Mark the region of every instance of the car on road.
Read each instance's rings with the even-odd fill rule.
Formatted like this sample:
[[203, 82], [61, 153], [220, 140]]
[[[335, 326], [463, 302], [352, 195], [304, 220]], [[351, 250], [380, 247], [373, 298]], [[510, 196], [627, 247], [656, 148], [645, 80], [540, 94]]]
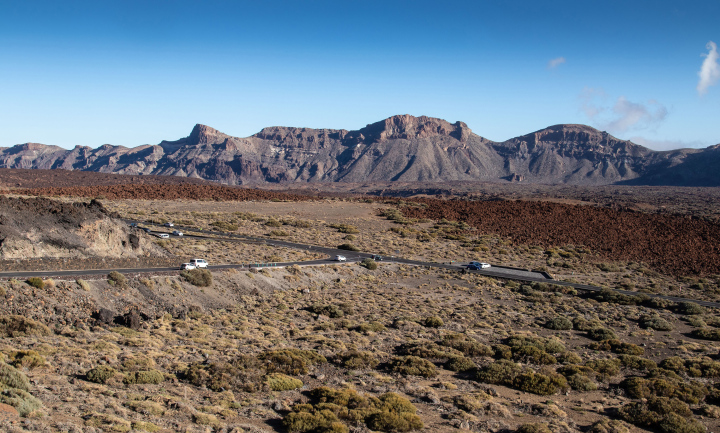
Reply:
[[334, 261], [345, 261], [347, 260], [345, 256], [341, 255], [337, 255], [336, 257], [335, 255]]
[[181, 231], [175, 230], [172, 233], [172, 235], [177, 236], [183, 236], [183, 233]]
[[468, 264], [467, 268], [473, 270], [486, 269], [491, 267], [491, 265], [487, 263], [474, 261]]
[[141, 228], [147, 233], [150, 233], [151, 231], [151, 229], [146, 227]]
[[163, 226], [168, 227], [174, 227], [174, 224], [171, 222], [167, 222], [163, 224], [165, 225]]
[[196, 269], [196, 267], [194, 264], [190, 263], [183, 263], [180, 265], [180, 269], [183, 270], [189, 270]]
[[156, 234], [157, 237], [162, 239], [166, 239], [170, 237], [170, 235], [166, 233], [160, 233]]
[[137, 223], [133, 222], [131, 223], [129, 223], [129, 227], [134, 228], [138, 227], [137, 226]]
[[198, 268], [207, 268], [208, 264], [205, 259], [193, 259], [190, 261], [190, 265], [191, 264]]
[[383, 257], [381, 255], [373, 254], [371, 257], [372, 260], [377, 261], [383, 261]]

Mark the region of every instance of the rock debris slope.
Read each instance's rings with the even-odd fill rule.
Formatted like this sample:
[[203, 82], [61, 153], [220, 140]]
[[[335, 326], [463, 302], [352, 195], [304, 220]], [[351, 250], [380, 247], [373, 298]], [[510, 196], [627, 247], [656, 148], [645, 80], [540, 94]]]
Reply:
[[450, 123], [444, 120], [423, 116], [397, 115], [355, 131], [282, 127], [269, 127], [248, 138], [233, 137], [204, 125], [196, 125], [187, 138], [131, 148], [107, 145], [95, 149], [78, 146], [71, 150], [31, 143], [0, 149], [0, 167], [17, 168], [81, 170], [134, 175], [169, 175], [206, 179], [232, 185], [272, 182], [368, 182], [498, 181], [553, 184], [598, 185], [619, 183], [686, 186], [720, 186], [720, 149], [716, 146], [705, 149], [683, 149], [665, 152], [657, 152], [583, 125], [557, 125], [503, 142], [494, 142], [473, 133], [464, 122]]

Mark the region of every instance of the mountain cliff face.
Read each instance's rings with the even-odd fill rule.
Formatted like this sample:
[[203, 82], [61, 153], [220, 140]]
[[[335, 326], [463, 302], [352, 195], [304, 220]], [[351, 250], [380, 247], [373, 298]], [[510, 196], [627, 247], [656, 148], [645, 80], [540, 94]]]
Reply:
[[685, 149], [668, 152], [657, 152], [583, 125], [557, 125], [503, 142], [493, 142], [473, 133], [464, 122], [450, 123], [444, 120], [422, 116], [398, 115], [369, 125], [357, 131], [280, 127], [265, 128], [255, 135], [244, 138], [233, 137], [204, 125], [195, 125], [189, 136], [175, 141], [164, 141], [157, 145], [145, 145], [132, 148], [104, 145], [95, 149], [78, 146], [71, 150], [31, 143], [0, 149], [0, 167], [81, 170], [111, 173], [167, 175], [202, 178], [229, 184], [255, 184], [267, 182], [291, 182], [456, 181], [460, 180], [513, 181], [532, 183], [594, 185], [619, 183], [720, 186], [720, 145], [701, 150]]

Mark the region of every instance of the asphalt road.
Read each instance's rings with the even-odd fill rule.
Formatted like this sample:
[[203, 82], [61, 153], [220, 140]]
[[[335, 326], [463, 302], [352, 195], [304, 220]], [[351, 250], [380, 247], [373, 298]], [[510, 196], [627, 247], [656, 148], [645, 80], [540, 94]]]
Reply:
[[[366, 258], [370, 258], [373, 254], [291, 242], [282, 240], [265, 238], [222, 232], [211, 231], [206, 235], [186, 235], [182, 237], [216, 240], [257, 243], [322, 253], [328, 255], [327, 259], [294, 262], [274, 263], [250, 263], [207, 266], [211, 270], [284, 267], [295, 265], [304, 266], [338, 264], [333, 258], [338, 255], [346, 256], [347, 262], [359, 262]], [[525, 282], [543, 282], [573, 288], [580, 291], [589, 292], [600, 292], [602, 288], [593, 286], [550, 279], [541, 273], [497, 266], [482, 270], [469, 270], [457, 263], [452, 264], [411, 260], [398, 257], [384, 257], [383, 261], [412, 265], [446, 269], [482, 275], [490, 277]], [[106, 275], [112, 271], [116, 271], [125, 274], [156, 273], [178, 271], [178, 268], [159, 268], [138, 268], [58, 271], [22, 272], [0, 272], [0, 278], [61, 277], [87, 276], [94, 275]], [[714, 308], [720, 308], [720, 303], [654, 294], [645, 294], [651, 298], [658, 298], [678, 302], [693, 302], [703, 306]], [[169, 233], [173, 230], [198, 232], [194, 228], [179, 226], [169, 228], [163, 227], [163, 231], [151, 231], [150, 234], [161, 233]], [[127, 223], [135, 223], [146, 226], [162, 226], [158, 224], [126, 220]], [[624, 294], [636, 296], [640, 293], [617, 289], [613, 291]], [[170, 236], [175, 240], [181, 237]]]

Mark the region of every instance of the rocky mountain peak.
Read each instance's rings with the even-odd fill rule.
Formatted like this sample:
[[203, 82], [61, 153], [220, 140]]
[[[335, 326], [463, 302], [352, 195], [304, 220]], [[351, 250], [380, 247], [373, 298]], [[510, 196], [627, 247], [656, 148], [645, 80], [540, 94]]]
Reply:
[[211, 127], [204, 125], [200, 124], [196, 124], [188, 138], [190, 145], [194, 145], [212, 143], [224, 140], [225, 138], [229, 137], [229, 136]]
[[441, 136], [449, 136], [461, 141], [465, 141], [472, 132], [465, 123], [459, 121], [453, 124], [442, 119], [423, 116], [416, 117], [411, 115], [396, 115], [375, 123], [369, 125], [357, 131], [364, 137], [366, 141], [377, 142], [394, 139], [403, 139], [426, 138]]

